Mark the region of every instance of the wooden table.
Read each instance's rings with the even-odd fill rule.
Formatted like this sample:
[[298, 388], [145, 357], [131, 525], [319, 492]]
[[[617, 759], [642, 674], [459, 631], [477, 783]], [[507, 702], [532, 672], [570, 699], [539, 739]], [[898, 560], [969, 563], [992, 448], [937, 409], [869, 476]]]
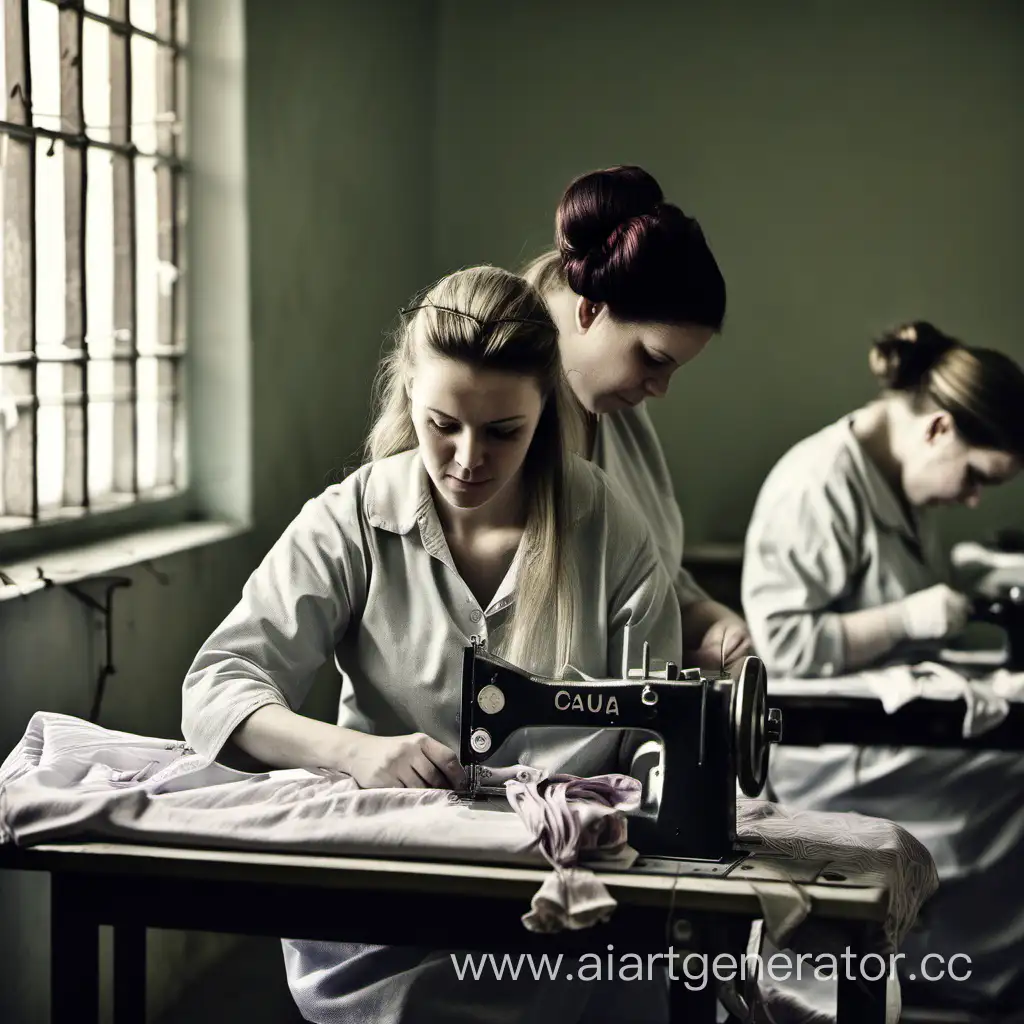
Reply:
[[[119, 1024], [144, 1022], [147, 927], [343, 941], [424, 945], [434, 948], [545, 953], [599, 951], [606, 960], [608, 942], [618, 951], [640, 953], [697, 950], [711, 954], [727, 947], [742, 951], [749, 923], [762, 915], [752, 881], [772, 889], [770, 867], [754, 855], [723, 876], [600, 871], [599, 875], [619, 903], [609, 923], [575, 932], [539, 936], [526, 930], [520, 921], [547, 870], [478, 864], [220, 850], [93, 842], [43, 845], [25, 849], [0, 846], [0, 868], [47, 871], [51, 876], [51, 958], [52, 1024], [97, 1024], [99, 993], [99, 926], [114, 928], [114, 1018]], [[841, 930], [855, 957], [878, 948], [889, 893], [877, 883], [842, 877], [800, 884], [813, 903], [813, 913]], [[839, 986], [838, 1024], [884, 1024], [885, 980], [865, 981], [852, 969], [842, 971]], [[672, 1020], [696, 1024], [714, 1021], [714, 988], [689, 992], [683, 983], [672, 985]], [[675, 967], [675, 977], [685, 983], [684, 967]]]

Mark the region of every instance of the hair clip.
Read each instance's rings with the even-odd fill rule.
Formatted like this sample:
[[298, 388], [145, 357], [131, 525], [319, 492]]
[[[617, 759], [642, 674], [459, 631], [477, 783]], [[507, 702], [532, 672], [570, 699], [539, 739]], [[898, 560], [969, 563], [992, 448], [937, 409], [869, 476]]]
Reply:
[[456, 309], [431, 303], [427, 303], [416, 307], [400, 308], [399, 314], [404, 317], [424, 309], [432, 308], [436, 310], [465, 318], [472, 321], [482, 328], [488, 326], [503, 323], [518, 323], [550, 328], [550, 322], [527, 318], [505, 317], [497, 318], [493, 320], [483, 320], [475, 316]]

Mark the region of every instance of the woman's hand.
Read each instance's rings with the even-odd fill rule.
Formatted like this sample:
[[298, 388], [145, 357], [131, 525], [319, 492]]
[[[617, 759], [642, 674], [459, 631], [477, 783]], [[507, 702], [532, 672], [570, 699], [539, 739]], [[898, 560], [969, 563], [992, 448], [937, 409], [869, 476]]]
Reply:
[[966, 596], [945, 584], [940, 583], [911, 594], [896, 604], [904, 634], [911, 640], [938, 640], [959, 632], [967, 623], [972, 605]]
[[699, 667], [706, 672], [725, 672], [731, 675], [739, 668], [746, 657], [754, 653], [750, 634], [745, 621], [729, 609], [715, 603], [715, 609], [725, 613], [717, 616], [703, 629], [696, 647], [685, 647], [685, 667]]
[[346, 730], [345, 748], [339, 759], [341, 770], [352, 776], [361, 788], [428, 788], [465, 789], [467, 782], [465, 772], [456, 755], [451, 749], [423, 733], [386, 737], [367, 734]]

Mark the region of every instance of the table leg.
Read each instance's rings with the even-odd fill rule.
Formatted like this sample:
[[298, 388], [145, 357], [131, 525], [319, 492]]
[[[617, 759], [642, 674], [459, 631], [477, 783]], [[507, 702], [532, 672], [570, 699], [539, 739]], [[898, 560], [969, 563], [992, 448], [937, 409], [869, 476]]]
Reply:
[[99, 923], [89, 915], [79, 887], [89, 881], [52, 873], [51, 879], [51, 1024], [98, 1024], [99, 1010]]
[[[883, 966], [879, 962], [879, 956], [870, 956], [865, 965], [863, 954], [858, 954], [845, 961], [839, 971], [837, 999], [837, 1024], [886, 1024], [887, 963]], [[880, 970], [882, 976], [876, 980], [872, 980]], [[886, 958], [880, 957], [884, 964]]]
[[694, 991], [687, 990], [681, 982], [674, 982], [670, 989], [670, 1024], [715, 1024], [717, 1008], [714, 986], [710, 984], [702, 989]]
[[681, 965], [686, 954], [676, 960], [670, 969], [669, 1006], [669, 1016], [670, 1024], [715, 1024], [717, 1008], [714, 980], [710, 977], [703, 978], [695, 966], [689, 966], [689, 974], [686, 973], [687, 968]]
[[146, 927], [134, 925], [120, 925], [113, 928], [114, 942], [114, 971], [113, 988], [114, 1024], [146, 1024]]

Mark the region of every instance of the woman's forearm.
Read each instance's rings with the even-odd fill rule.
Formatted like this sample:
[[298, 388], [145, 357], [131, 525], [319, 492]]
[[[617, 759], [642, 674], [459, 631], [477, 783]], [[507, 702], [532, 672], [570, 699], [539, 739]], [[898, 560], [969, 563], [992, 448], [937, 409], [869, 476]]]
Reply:
[[715, 623], [725, 619], [732, 619], [739, 623], [743, 623], [742, 617], [727, 606], [713, 600], [700, 600], [684, 606], [681, 610], [681, 621], [684, 650], [695, 649], [699, 647], [709, 628]]
[[844, 648], [843, 672], [854, 672], [877, 661], [892, 650], [906, 636], [898, 606], [894, 603], [842, 614], [838, 616], [842, 628]]
[[279, 704], [268, 704], [257, 709], [233, 732], [231, 739], [243, 751], [270, 767], [346, 770], [350, 741], [356, 734], [351, 730], [301, 715]]

